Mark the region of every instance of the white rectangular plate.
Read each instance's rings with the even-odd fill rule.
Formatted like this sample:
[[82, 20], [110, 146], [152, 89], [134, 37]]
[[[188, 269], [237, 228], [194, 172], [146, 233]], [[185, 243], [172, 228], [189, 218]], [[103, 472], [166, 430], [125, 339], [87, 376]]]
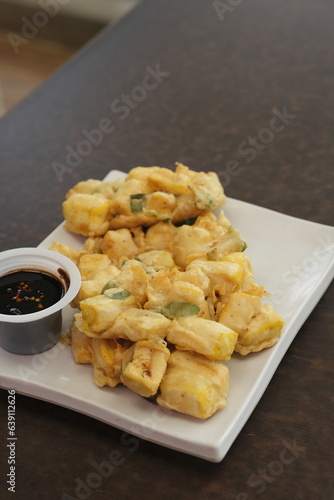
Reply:
[[[263, 394], [281, 360], [298, 331], [321, 297], [334, 277], [334, 228], [298, 219], [230, 198], [224, 207], [224, 212], [231, 222], [241, 233], [248, 246], [246, 251], [252, 261], [256, 282], [264, 286], [272, 295], [268, 300], [285, 319], [285, 326], [281, 339], [273, 348], [245, 357], [235, 355], [227, 364], [230, 371], [231, 385], [226, 407], [207, 420], [203, 421], [164, 409], [147, 401], [121, 386], [114, 388], [99, 388], [94, 384], [91, 365], [75, 365], [70, 348], [59, 343], [46, 353], [29, 356], [14, 355], [0, 349], [0, 386], [83, 413], [127, 432], [158, 444], [214, 462], [222, 460]], [[82, 246], [84, 238], [68, 233], [61, 224], [39, 245], [47, 249], [53, 240], [77, 248]], [[123, 172], [111, 171], [104, 180], [113, 180], [126, 177]], [[68, 307], [64, 312], [64, 324], [69, 326], [74, 312]]]

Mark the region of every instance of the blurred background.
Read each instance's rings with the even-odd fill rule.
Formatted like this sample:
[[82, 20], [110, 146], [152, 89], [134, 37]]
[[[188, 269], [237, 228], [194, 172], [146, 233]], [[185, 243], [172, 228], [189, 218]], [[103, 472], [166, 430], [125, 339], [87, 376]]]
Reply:
[[115, 23], [139, 4], [142, 0], [0, 0], [0, 117], [16, 105], [77, 51], [84, 44], [107, 25]]

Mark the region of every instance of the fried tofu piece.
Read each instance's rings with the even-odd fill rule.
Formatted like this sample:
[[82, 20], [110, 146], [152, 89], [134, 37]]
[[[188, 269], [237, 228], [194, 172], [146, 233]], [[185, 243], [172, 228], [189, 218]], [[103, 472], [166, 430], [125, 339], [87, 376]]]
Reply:
[[78, 193], [85, 194], [92, 194], [95, 190], [96, 189], [100, 187], [103, 182], [104, 181], [93, 179], [89, 179], [87, 180], [78, 182], [78, 183], [69, 190], [66, 194], [66, 199], [67, 199], [74, 194]]
[[175, 351], [170, 355], [167, 365], [167, 369], [160, 385], [157, 401], [163, 407], [202, 419], [209, 418], [218, 410], [225, 406], [229, 388], [229, 375], [228, 368], [221, 362], [209, 359], [199, 354], [185, 351]]
[[253, 270], [251, 262], [249, 257], [243, 252], [232, 252], [228, 254], [223, 256], [220, 260], [224, 262], [227, 262], [236, 263], [242, 267], [244, 271], [245, 275], [245, 277], [250, 279], [254, 278]]
[[[138, 167], [131, 170], [113, 203], [113, 211], [116, 215], [111, 222], [111, 228], [130, 227], [136, 223], [150, 226], [161, 220], [169, 220], [176, 222], [199, 215], [203, 210], [215, 209], [222, 205], [226, 198], [218, 177], [215, 173], [196, 172], [181, 164], [177, 164], [175, 172], [167, 168], [155, 167]], [[131, 189], [127, 190], [127, 183]], [[129, 213], [129, 206], [132, 214]], [[137, 218], [132, 216], [137, 214]]]
[[93, 359], [92, 362], [94, 369], [93, 379], [97, 386], [102, 387], [106, 385], [114, 387], [121, 382], [121, 365], [125, 352], [126, 354], [127, 349], [115, 340], [101, 339], [91, 339], [92, 343], [92, 355]]
[[101, 253], [100, 246], [101, 240], [102, 242], [102, 237], [100, 236], [91, 236], [86, 239], [84, 243], [83, 250], [86, 253], [91, 253], [89, 254], [97, 253]]
[[[139, 194], [147, 194], [151, 191], [144, 180], [130, 178], [129, 175], [127, 177], [119, 188], [116, 195], [112, 201], [111, 206], [111, 217], [117, 219], [118, 215], [129, 216], [129, 217], [134, 214], [131, 209], [131, 202], [130, 204], [131, 197], [136, 196]], [[117, 229], [120, 227], [131, 227], [125, 225], [115, 227], [111, 226], [113, 229]], [[137, 226], [141, 224], [133, 224]]]
[[136, 258], [144, 267], [148, 268], [152, 268], [157, 270], [160, 269], [171, 269], [176, 266], [172, 255], [170, 251], [164, 250], [152, 250], [142, 253], [138, 254]]
[[247, 244], [245, 242], [242, 238], [239, 232], [233, 227], [231, 225], [227, 232], [218, 238], [214, 244], [212, 250], [208, 254], [208, 259], [220, 259], [230, 253], [235, 252], [243, 252], [247, 248]]
[[80, 289], [76, 297], [71, 303], [72, 307], [76, 307], [79, 308], [79, 304], [82, 300], [102, 294], [109, 286], [109, 288], [118, 286], [114, 279], [120, 273], [119, 269], [112, 265], [111, 265], [101, 269], [100, 269], [91, 275], [91, 279], [81, 281]]
[[115, 289], [108, 290], [102, 295], [95, 296], [84, 300], [80, 302], [80, 307], [82, 315], [82, 320], [83, 330], [90, 336], [103, 338], [102, 332], [110, 328], [118, 315], [124, 310], [138, 305], [137, 299], [128, 291], [121, 288], [113, 288]]
[[259, 313], [261, 305], [261, 301], [259, 297], [250, 295], [242, 292], [235, 292], [230, 295], [224, 306], [218, 321], [223, 324], [232, 328], [239, 334], [245, 333], [253, 317], [254, 317]]
[[210, 320], [194, 316], [188, 316], [173, 320], [172, 324], [167, 334], [167, 341], [175, 345], [180, 350], [193, 351], [206, 356], [212, 359], [221, 360], [229, 360], [234, 350], [239, 335], [234, 331], [226, 326]]
[[213, 172], [208, 173], [192, 171], [186, 166], [177, 162], [175, 172], [169, 169], [155, 166], [146, 168], [144, 167], [138, 167], [131, 170], [128, 175], [128, 179], [135, 179], [144, 181], [151, 191], [160, 191], [173, 194], [178, 198], [177, 205], [172, 215], [173, 223], [187, 218], [192, 217], [204, 210], [219, 208], [226, 200], [223, 189], [217, 175]]
[[71, 346], [73, 355], [75, 362], [79, 364], [83, 364], [92, 363], [93, 359], [92, 346], [92, 339], [84, 333], [80, 331], [75, 322], [74, 321], [70, 331], [71, 342]]
[[284, 322], [280, 315], [268, 304], [262, 304], [260, 297], [251, 295], [241, 292], [237, 292], [231, 294], [223, 308], [218, 320], [221, 323], [238, 332], [238, 339], [235, 347], [235, 351], [245, 356], [251, 352], [257, 352], [272, 346], [277, 342], [281, 335]]
[[163, 376], [166, 370], [167, 365], [167, 361], [170, 355], [170, 351], [167, 347], [166, 342], [159, 338], [147, 340], [142, 340], [137, 342], [128, 350], [124, 356], [122, 364], [121, 379], [122, 383], [134, 392], [144, 397], [149, 397], [155, 395], [158, 389]]
[[103, 269], [111, 265], [111, 261], [107, 255], [101, 254], [95, 253], [97, 254], [83, 254], [79, 259], [78, 264], [78, 268], [80, 272], [82, 280], [87, 280], [92, 279], [98, 270]]
[[[153, 217], [159, 220], [165, 220], [170, 219], [175, 208], [176, 204], [176, 199], [174, 194], [161, 191], [154, 191], [148, 195], [144, 201], [143, 206], [143, 215], [150, 219]], [[134, 208], [133, 205], [135, 198], [132, 198], [132, 212]], [[157, 221], [152, 222], [155, 224]]]
[[148, 311], [143, 309], [139, 309], [135, 307], [129, 307], [122, 310], [117, 309], [115, 312], [115, 317], [107, 328], [98, 333], [88, 330], [88, 325], [83, 320], [83, 316], [81, 312], [75, 314], [75, 322], [78, 329], [90, 337], [96, 338], [113, 339], [121, 339], [128, 340], [132, 342], [136, 342], [140, 340], [148, 340], [154, 338], [160, 338], [164, 339], [166, 337], [172, 321], [163, 315], [153, 311]]
[[214, 172], [197, 172], [191, 174], [191, 181], [189, 185], [190, 190], [195, 194], [195, 206], [201, 210], [214, 210], [225, 204], [226, 198], [223, 188], [219, 180], [218, 175]]
[[236, 262], [218, 261], [212, 261], [197, 259], [187, 266], [187, 271], [191, 271], [193, 269], [198, 268], [209, 278], [209, 289], [205, 291], [208, 296], [216, 285], [223, 285], [227, 293], [230, 293], [240, 287], [245, 277], [245, 270], [243, 266]]
[[210, 211], [204, 211], [195, 219], [193, 226], [198, 227], [208, 230], [212, 234], [214, 238], [218, 235], [223, 234], [221, 233], [227, 231], [231, 225], [230, 221], [225, 216], [222, 209], [217, 217], [214, 212]]
[[222, 259], [222, 257], [231, 252], [239, 252], [245, 250], [245, 243], [242, 239], [238, 231], [234, 229], [224, 215], [220, 215], [218, 218], [211, 212], [205, 212], [198, 216], [194, 224], [184, 224], [177, 228], [170, 246], [176, 263], [181, 269], [185, 269], [193, 260], [197, 259], [217, 261]]
[[107, 267], [101, 266], [102, 267], [96, 269], [95, 273], [93, 273], [90, 277], [90, 279], [95, 281], [96, 280], [106, 283], [111, 280], [115, 280], [113, 279], [120, 274], [120, 270], [118, 268], [112, 264], [111, 264], [106, 266]]
[[144, 240], [146, 250], [159, 250], [172, 251], [172, 244], [176, 233], [178, 229], [176, 226], [168, 222], [158, 222], [158, 223], [148, 228]]
[[160, 192], [153, 192], [147, 183], [145, 178], [135, 178], [128, 175], [123, 184], [117, 192], [116, 196], [112, 202], [111, 207], [111, 213], [110, 228], [114, 229], [135, 227], [141, 225], [151, 225], [157, 223], [159, 219], [163, 219], [169, 216], [171, 211], [175, 205], [175, 197], [171, 194]]
[[209, 312], [209, 319], [217, 320], [221, 310], [229, 295], [233, 292], [241, 289], [245, 282], [246, 276], [248, 276], [247, 271], [241, 262], [228, 261], [222, 260], [217, 261], [197, 259], [190, 264], [184, 274], [188, 274], [193, 272], [204, 274], [206, 279], [203, 279], [201, 287], [207, 299], [207, 304]]
[[66, 199], [67, 199], [74, 194], [78, 193], [85, 194], [99, 194], [111, 199], [115, 196], [115, 192], [119, 189], [120, 185], [125, 181], [119, 180], [110, 182], [93, 179], [87, 179], [89, 180], [79, 182], [72, 188], [68, 191], [66, 195]]
[[142, 252], [146, 251], [145, 242], [145, 228], [142, 227], [144, 226], [135, 226], [137, 227], [132, 227], [130, 231], [133, 239], [133, 241], [136, 245], [138, 249], [138, 252]]
[[63, 202], [63, 214], [66, 222], [64, 227], [69, 231], [86, 236], [97, 236], [105, 234], [109, 227], [110, 211], [111, 201], [101, 195], [95, 194], [95, 195], [79, 193], [73, 193], [67, 200]]
[[129, 171], [128, 178], [131, 179], [143, 179], [152, 191], [162, 191], [174, 194], [175, 195], [179, 195], [183, 193], [187, 190], [187, 183], [190, 177], [181, 173], [174, 172], [170, 169], [156, 166], [150, 167], [136, 167]]
[[264, 287], [254, 282], [254, 276], [252, 266], [249, 257], [243, 252], [233, 252], [226, 255], [221, 259], [225, 262], [231, 262], [236, 263], [242, 266], [244, 270], [245, 275], [241, 285], [240, 291], [252, 295], [256, 295], [261, 297], [265, 295], [269, 295], [264, 289]]
[[121, 287], [129, 291], [138, 301], [142, 305], [146, 302], [147, 298], [146, 292], [148, 280], [148, 275], [142, 263], [134, 259], [130, 259], [123, 262], [118, 270], [118, 274], [113, 277], [109, 282], [106, 281], [103, 288], [103, 292], [109, 288]]
[[206, 274], [198, 267], [194, 266], [191, 268], [187, 267], [186, 271], [181, 271], [175, 267], [169, 275], [169, 278], [172, 283], [176, 281], [183, 281], [191, 283], [197, 287], [201, 288], [205, 296], [209, 295], [210, 287], [210, 281]]
[[65, 256], [71, 260], [77, 265], [80, 257], [82, 254], [82, 250], [77, 250], [67, 245], [59, 243], [53, 241], [51, 247], [48, 249], [54, 251], [61, 254]]
[[171, 325], [171, 320], [167, 318], [163, 315], [156, 312], [142, 309], [133, 308], [129, 308], [119, 314], [115, 320], [110, 330], [115, 338], [119, 338], [128, 339], [134, 342], [141, 340], [148, 340], [154, 338], [165, 338]]
[[204, 211], [217, 209], [224, 203], [226, 198], [218, 177], [214, 172], [196, 172], [181, 164], [177, 164], [175, 172], [167, 168], [155, 167], [138, 167], [130, 171], [126, 179], [122, 181], [108, 182], [91, 179], [87, 181], [80, 182], [69, 191], [63, 204], [63, 210], [67, 230], [86, 236], [94, 237], [104, 235], [108, 229], [121, 229], [141, 226], [151, 226], [156, 224], [160, 221], [167, 221], [176, 222], [197, 216]]
[[177, 204], [172, 216], [172, 222], [177, 222], [197, 216], [204, 211], [217, 209], [225, 203], [226, 199], [223, 188], [216, 173], [212, 172], [197, 172], [192, 170], [180, 163], [178, 163], [175, 171], [177, 175], [187, 177], [187, 190], [178, 197]]
[[140, 251], [135, 242], [129, 229], [125, 228], [115, 230], [111, 230], [107, 231], [102, 240], [100, 245], [101, 251], [109, 257], [111, 261], [118, 263], [121, 258], [125, 256], [130, 259], [136, 256]]
[[212, 236], [210, 232], [205, 229], [183, 224], [178, 230], [173, 240], [172, 249], [173, 254], [176, 264], [184, 270], [190, 262], [196, 259], [205, 259], [212, 246]]
[[79, 307], [79, 303], [84, 300], [101, 294], [101, 292], [105, 284], [105, 280], [85, 280], [87, 281], [82, 281], [81, 284], [80, 289], [76, 298], [74, 302], [75, 307]]
[[271, 347], [277, 343], [281, 335], [284, 324], [283, 318], [267, 303], [261, 306], [259, 314], [252, 319], [246, 333], [244, 334], [239, 334], [238, 340], [236, 345], [235, 350], [242, 355], [246, 355], [251, 352], [257, 352], [267, 348]]
[[187, 191], [188, 187], [188, 183], [189, 177], [183, 173], [179, 172], [174, 172], [166, 168], [160, 168], [159, 171], [156, 167], [155, 169], [150, 171], [148, 176], [147, 181], [152, 190], [163, 191], [174, 194], [174, 195], [178, 196], [182, 194]]
[[79, 308], [80, 302], [84, 300], [101, 294], [106, 282], [105, 280], [87, 280], [81, 282], [80, 289], [76, 298], [73, 302], [75, 307]]
[[177, 197], [177, 202], [174, 210], [172, 214], [170, 219], [173, 224], [182, 224], [183, 221], [187, 221], [195, 218], [201, 214], [202, 210], [195, 205], [195, 196], [193, 192], [188, 188], [186, 192]]
[[137, 225], [150, 226], [155, 224], [160, 220], [166, 220], [171, 219], [173, 211], [176, 205], [176, 200], [173, 194], [161, 192], [148, 193], [144, 193], [140, 192], [127, 197], [127, 203], [130, 208], [122, 212], [117, 212], [111, 220], [110, 225], [110, 229], [129, 228], [139, 226]]
[[161, 313], [171, 318], [199, 314], [206, 309], [206, 303], [204, 294], [202, 289], [189, 282], [179, 280], [179, 281], [170, 282], [167, 272], [160, 270], [149, 278], [147, 289], [147, 295], [148, 299], [144, 306], [145, 309], [151, 309]]

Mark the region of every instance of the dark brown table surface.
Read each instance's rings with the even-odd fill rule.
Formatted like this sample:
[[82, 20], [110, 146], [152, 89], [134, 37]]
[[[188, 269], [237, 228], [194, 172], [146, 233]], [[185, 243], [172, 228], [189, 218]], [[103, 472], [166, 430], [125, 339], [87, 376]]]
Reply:
[[[62, 221], [61, 203], [67, 190], [79, 180], [104, 177], [110, 169], [128, 170], [136, 165], [173, 167], [175, 161], [183, 162], [195, 170], [216, 170], [225, 186], [227, 195], [307, 220], [330, 225], [334, 223], [333, 167], [334, 163], [334, 6], [331, 0], [232, 1], [172, 0], [148, 0], [114, 27], [106, 29], [45, 83], [0, 121], [1, 250], [23, 246], [35, 246]], [[116, 499], [178, 498], [187, 499], [333, 499], [333, 359], [334, 289], [331, 285], [300, 330], [277, 370], [264, 395], [222, 462], [215, 464], [140, 440], [135, 448], [122, 443], [122, 431], [70, 410], [17, 394], [16, 405], [17, 445], [16, 452], [16, 494], [6, 492], [7, 452], [6, 448], [7, 392], [1, 389], [1, 498], [50, 500], [67, 498]], [[74, 167], [66, 164], [67, 147], [77, 148], [84, 137], [82, 130], [92, 131], [106, 118], [112, 120], [114, 129]], [[98, 486], [92, 485], [93, 463], [105, 462], [113, 450], [118, 450], [124, 459]], [[57, 177], [53, 162], [63, 163], [68, 169]], [[287, 442], [292, 448], [288, 461], [283, 453]], [[246, 146], [249, 136], [256, 138], [251, 146]], [[76, 491], [79, 479], [87, 485]], [[273, 117], [283, 115], [281, 122]]]

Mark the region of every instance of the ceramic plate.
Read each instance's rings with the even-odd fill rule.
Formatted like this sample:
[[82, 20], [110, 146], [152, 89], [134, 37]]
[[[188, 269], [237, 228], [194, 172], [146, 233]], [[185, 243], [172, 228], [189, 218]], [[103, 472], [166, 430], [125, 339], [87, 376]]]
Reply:
[[[241, 233], [248, 246], [246, 251], [252, 261], [256, 282], [262, 285], [272, 294], [268, 301], [285, 318], [285, 327], [281, 339], [273, 348], [243, 357], [235, 354], [227, 364], [230, 371], [231, 385], [226, 407], [204, 421], [164, 409], [138, 396], [123, 386], [112, 388], [99, 388], [94, 384], [91, 365], [75, 365], [70, 348], [59, 343], [46, 353], [30, 356], [17, 356], [0, 349], [0, 385], [26, 395], [53, 403], [93, 417], [122, 430], [163, 446], [215, 462], [221, 461], [256, 406], [290, 344], [334, 277], [334, 228], [298, 219], [230, 198], [224, 207], [224, 212], [231, 222]], [[84, 238], [68, 233], [61, 224], [39, 245], [47, 249], [53, 240], [79, 248], [83, 245]], [[126, 176], [121, 171], [111, 171], [104, 180], [113, 180]], [[68, 308], [64, 312], [64, 324], [69, 326], [74, 312]]]

